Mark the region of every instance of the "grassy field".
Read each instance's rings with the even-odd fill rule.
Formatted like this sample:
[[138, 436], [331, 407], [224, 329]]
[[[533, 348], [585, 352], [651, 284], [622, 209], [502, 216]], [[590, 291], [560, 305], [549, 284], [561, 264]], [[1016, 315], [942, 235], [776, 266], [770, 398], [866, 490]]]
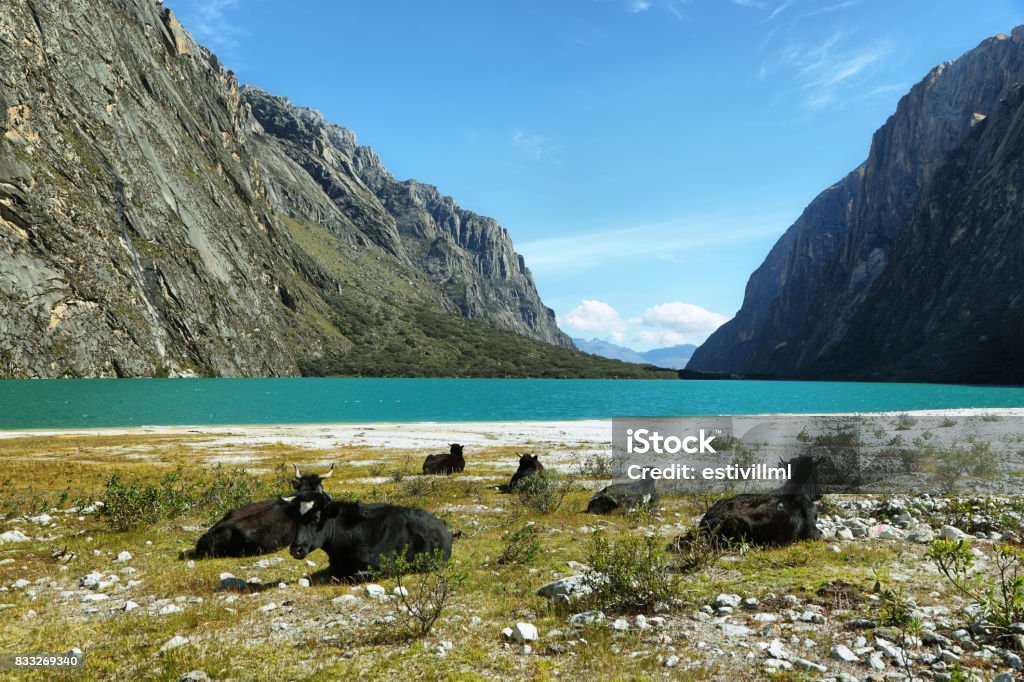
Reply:
[[[58, 674], [18, 672], [17, 679], [178, 679], [185, 671], [202, 670], [215, 680], [315, 680], [360, 679], [445, 680], [520, 679], [813, 679], [847, 670], [864, 680], [864, 666], [842, 664], [828, 657], [832, 644], [852, 637], [848, 622], [880, 615], [879, 591], [897, 587], [920, 607], [960, 608], [965, 603], [924, 558], [925, 546], [875, 540], [803, 543], [786, 548], [732, 551], [710, 565], [675, 578], [669, 603], [644, 611], [608, 612], [605, 622], [577, 629], [566, 621], [570, 614], [603, 605], [582, 603], [557, 608], [535, 593], [545, 583], [580, 571], [572, 562], [591, 562], [595, 529], [613, 544], [654, 534], [660, 544], [692, 527], [706, 500], [666, 496], [661, 511], [648, 515], [596, 517], [581, 513], [592, 489], [608, 478], [597, 461], [572, 466], [574, 444], [565, 444], [559, 453], [540, 452], [542, 460], [561, 461], [567, 493], [556, 511], [544, 514], [490, 487], [507, 480], [516, 463], [515, 448], [505, 445], [467, 450], [467, 472], [449, 477], [424, 477], [418, 473], [424, 452], [363, 447], [318, 451], [282, 443], [226, 444], [207, 434], [142, 434], [20, 437], [0, 441], [0, 532], [19, 529], [32, 539], [0, 545], [0, 653], [60, 653], [76, 647], [86, 652], [85, 670]], [[327, 561], [322, 551], [309, 555], [314, 565], [292, 559], [286, 549], [271, 556], [189, 562], [178, 557], [226, 509], [245, 500], [287, 492], [292, 462], [312, 471], [336, 461], [338, 469], [325, 486], [334, 496], [421, 506], [441, 516], [458, 532], [450, 570], [465, 579], [426, 638], [404, 641], [386, 636], [394, 601], [367, 597], [364, 587], [316, 582]], [[823, 614], [825, 625], [786, 619], [754, 625], [745, 613], [733, 619], [756, 629], [742, 638], [693, 615], [722, 592], [759, 599], [757, 611], [784, 612], [789, 596]], [[774, 673], [762, 667], [759, 644], [775, 638], [830, 669], [827, 675], [798, 670]], [[531, 523], [541, 549], [523, 562], [498, 564], [512, 534]], [[501, 629], [531, 622], [541, 633], [528, 655], [503, 638]], [[250, 595], [214, 591], [223, 572], [267, 587]], [[94, 571], [110, 582], [96, 602], [78, 581]], [[152, 511], [156, 516], [126, 530], [117, 530], [127, 510]], [[97, 499], [120, 505], [121, 516], [79, 511]], [[963, 658], [986, 676], [1001, 668], [997, 661]], [[664, 623], [643, 630], [633, 626], [637, 614], [664, 617]], [[632, 626], [624, 632], [608, 626], [621, 614]], [[160, 651], [174, 636], [188, 639], [184, 645]], [[297, 584], [305, 576], [314, 579], [308, 588]], [[390, 594], [395, 581], [381, 582]], [[125, 550], [131, 560], [115, 560]]]

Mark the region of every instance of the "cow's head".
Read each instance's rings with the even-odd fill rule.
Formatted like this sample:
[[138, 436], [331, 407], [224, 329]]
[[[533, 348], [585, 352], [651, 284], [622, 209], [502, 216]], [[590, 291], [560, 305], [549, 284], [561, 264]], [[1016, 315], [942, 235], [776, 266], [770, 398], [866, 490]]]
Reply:
[[784, 492], [804, 494], [816, 501], [822, 497], [818, 474], [819, 466], [823, 458], [806, 455], [802, 455], [786, 461], [779, 461], [779, 467], [791, 466], [791, 477], [784, 487]]
[[519, 464], [520, 470], [539, 470], [543, 468], [539, 461], [539, 455], [534, 455], [526, 454], [524, 455], [520, 455]]
[[337, 515], [338, 511], [337, 505], [333, 505], [330, 496], [320, 492], [303, 492], [296, 495], [281, 499], [289, 503], [288, 513], [297, 525], [296, 535], [290, 547], [290, 554], [297, 559], [303, 559], [311, 552], [321, 547], [326, 539], [327, 535], [325, 528], [327, 521]]
[[308, 492], [314, 492], [323, 493], [322, 481], [332, 476], [334, 468], [333, 462], [329, 469], [325, 474], [321, 475], [309, 473], [305, 474], [301, 473], [297, 465], [293, 464], [295, 475], [291, 482], [294, 489], [297, 493]]
[[463, 456], [463, 447], [461, 444], [453, 443], [450, 446], [450, 455]]

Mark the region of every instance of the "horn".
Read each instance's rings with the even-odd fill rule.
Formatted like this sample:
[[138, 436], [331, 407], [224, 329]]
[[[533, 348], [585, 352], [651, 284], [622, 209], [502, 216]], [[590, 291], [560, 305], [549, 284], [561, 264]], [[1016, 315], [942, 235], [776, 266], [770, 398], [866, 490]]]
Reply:
[[293, 467], [295, 472], [295, 478], [301, 478], [301, 474], [299, 469], [297, 465], [293, 463]]
[[291, 496], [285, 497], [284, 496], [280, 498], [281, 500], [287, 503], [291, 503], [295, 498], [295, 496]]
[[319, 478], [324, 479], [329, 478], [332, 476], [334, 469], [335, 465], [336, 464], [332, 463], [328, 471]]

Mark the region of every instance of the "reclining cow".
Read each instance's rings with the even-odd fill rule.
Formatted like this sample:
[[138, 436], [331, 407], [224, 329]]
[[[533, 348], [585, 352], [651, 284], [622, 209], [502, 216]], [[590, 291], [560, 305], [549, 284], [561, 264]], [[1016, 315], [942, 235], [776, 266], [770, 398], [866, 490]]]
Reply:
[[[295, 535], [296, 523], [287, 511], [292, 497], [281, 497], [252, 503], [230, 511], [199, 538], [194, 550], [186, 554], [194, 558], [254, 556], [273, 552], [290, 545]], [[333, 474], [334, 464], [324, 475], [302, 473], [294, 464], [295, 476], [291, 483], [296, 493], [314, 492], [327, 495], [323, 492], [322, 482]]]
[[817, 513], [814, 502], [822, 497], [818, 480], [818, 467], [821, 460], [804, 455], [785, 462], [780, 462], [780, 466], [792, 465], [792, 478], [775, 492], [759, 494], [744, 494], [718, 501], [711, 507], [698, 524], [697, 532], [705, 532], [721, 539], [765, 546], [781, 546], [804, 540], [821, 538], [821, 533], [817, 527]]
[[609, 514], [617, 510], [629, 511], [635, 509], [656, 509], [660, 501], [660, 497], [656, 488], [654, 479], [648, 476], [648, 471], [644, 469], [642, 478], [625, 482], [613, 483], [598, 491], [590, 499], [585, 512], [595, 514]]
[[538, 474], [544, 470], [544, 466], [539, 461], [539, 455], [520, 455], [518, 468], [511, 478], [509, 483], [498, 486], [499, 491], [505, 493], [512, 493], [521, 484], [524, 479]]
[[379, 503], [365, 504], [357, 502], [333, 501], [326, 494], [310, 492], [297, 495], [288, 507], [288, 512], [298, 529], [289, 551], [295, 559], [303, 559], [316, 549], [323, 549], [328, 556], [330, 577], [337, 579], [357, 579], [366, 577], [367, 572], [388, 569], [391, 561], [401, 556], [411, 567], [424, 568], [419, 559], [440, 553], [445, 561], [450, 558], [453, 537], [443, 520], [423, 510]]
[[465, 460], [463, 454], [463, 445], [454, 443], [450, 445], [450, 452], [446, 454], [432, 454], [427, 456], [423, 464], [422, 470], [423, 474], [448, 474], [462, 472], [465, 467]]

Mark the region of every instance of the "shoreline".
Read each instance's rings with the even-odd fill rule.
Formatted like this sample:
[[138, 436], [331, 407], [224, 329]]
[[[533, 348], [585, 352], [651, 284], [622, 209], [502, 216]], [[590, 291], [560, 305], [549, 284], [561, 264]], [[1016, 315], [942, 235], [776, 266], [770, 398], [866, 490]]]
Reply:
[[[522, 444], [524, 439], [555, 438], [560, 442], [611, 442], [612, 418], [607, 419], [476, 421], [388, 421], [358, 422], [152, 425], [23, 429], [0, 429], [0, 440], [29, 437], [162, 435], [239, 436], [241, 431], [251, 436], [266, 438], [277, 436], [283, 441], [313, 439], [349, 440], [340, 444], [403, 448], [399, 443], [418, 435], [418, 440], [406, 447], [420, 447], [451, 442], [445, 438], [461, 438], [467, 443], [502, 445]], [[689, 418], [712, 418], [716, 416], [738, 418], [795, 416], [805, 417], [909, 415], [920, 417], [950, 416], [963, 417], [991, 414], [1013, 417], [1024, 417], [1024, 407], [1008, 408], [951, 408], [891, 411], [801, 413], [769, 413], [734, 415], [674, 415]]]

